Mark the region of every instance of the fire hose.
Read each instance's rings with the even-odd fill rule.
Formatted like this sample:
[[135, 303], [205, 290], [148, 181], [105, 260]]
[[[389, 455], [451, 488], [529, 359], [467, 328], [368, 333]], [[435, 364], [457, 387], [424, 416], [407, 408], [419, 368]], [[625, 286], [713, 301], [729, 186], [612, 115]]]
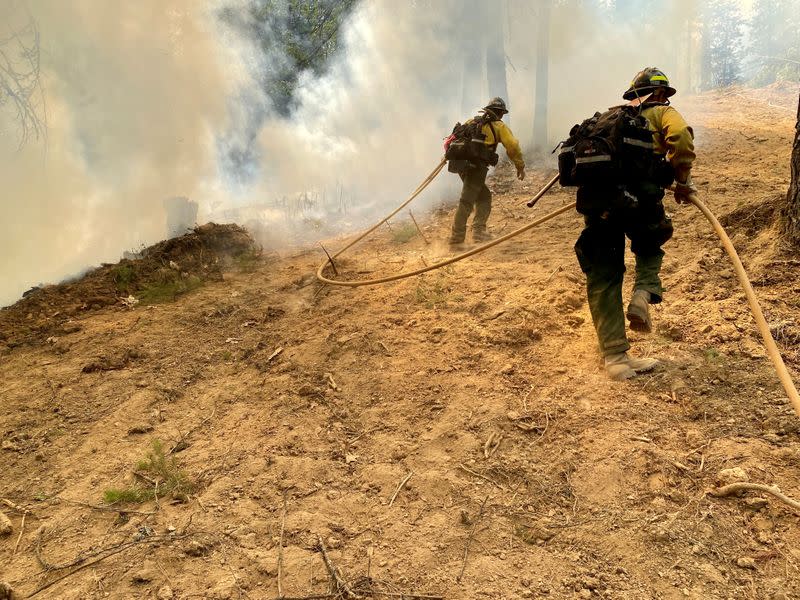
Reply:
[[[365, 238], [415, 199], [435, 178], [442, 170], [446, 162], [444, 158], [412, 193], [410, 197], [391, 213], [372, 227], [357, 237], [319, 266], [316, 273], [317, 279], [325, 284], [349, 287], [357, 287], [387, 283], [422, 274], [454, 263], [484, 251], [523, 233], [559, 215], [575, 208], [574, 202], [561, 207], [518, 229], [465, 252], [422, 268], [376, 279], [354, 280], [337, 280], [328, 278], [324, 274], [325, 268], [336, 258]], [[741, 285], [772, 364], [796, 414], [800, 417], [800, 395], [782, 358], [749, 279], [737, 252], [725, 230], [711, 211], [696, 195], [692, 194], [688, 198], [690, 203], [700, 210], [709, 222], [720, 239], [724, 249], [733, 263], [734, 269]], [[527, 204], [530, 208], [560, 179], [555, 175]]]

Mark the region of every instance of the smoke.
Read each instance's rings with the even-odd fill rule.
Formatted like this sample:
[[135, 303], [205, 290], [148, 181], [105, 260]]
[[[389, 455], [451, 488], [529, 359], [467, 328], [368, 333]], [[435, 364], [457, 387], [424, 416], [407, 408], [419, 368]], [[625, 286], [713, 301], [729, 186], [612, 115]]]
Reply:
[[[247, 14], [248, 1], [140, 0], [133, 2], [34, 0], [27, 2], [0, 0], [0, 20], [10, 31], [30, 13], [39, 26], [48, 136], [19, 150], [13, 115], [0, 103], [0, 177], [4, 189], [0, 227], [0, 305], [14, 301], [30, 285], [59, 280], [103, 261], [116, 261], [123, 251], [154, 242], [166, 235], [165, 198], [183, 196], [200, 203], [200, 219], [238, 220], [258, 230], [264, 241], [275, 245], [354, 229], [400, 202], [439, 161], [442, 141], [455, 122], [473, 116], [494, 91], [487, 84], [486, 44], [504, 42], [512, 128], [525, 146], [531, 141], [535, 79], [537, 3], [517, 0], [487, 4], [476, 0], [366, 0], [356, 5], [342, 29], [340, 51], [332, 57], [324, 73], [300, 72], [291, 106], [276, 106], [263, 84], [286, 63], [274, 44], [268, 53], [256, 38], [271, 32], [254, 30]], [[554, 145], [574, 122], [617, 102], [634, 73], [645, 66], [660, 66], [681, 85], [679, 72], [686, 69], [680, 42], [693, 2], [677, 1], [662, 9], [659, 30], [616, 21], [594, 3], [571, 0], [553, 6], [550, 52], [550, 138]], [[457, 197], [458, 178], [444, 173], [421, 201], [425, 205]]]
[[165, 228], [163, 199], [178, 193], [194, 197], [216, 174], [212, 145], [215, 128], [224, 121], [226, 96], [233, 85], [226, 79], [211, 19], [194, 1], [171, 1], [166, 9], [162, 0], [139, 0], [127, 3], [88, 1], [35, 0], [28, 3], [3, 1], [0, 20], [12, 34], [16, 23], [24, 22], [29, 12], [38, 25], [48, 136], [17, 151], [13, 115], [0, 111], [3, 134], [0, 143], [3, 218], [0, 233], [0, 305], [15, 300], [25, 288], [43, 281], [56, 281], [102, 261], [117, 261], [123, 251], [161, 239]]

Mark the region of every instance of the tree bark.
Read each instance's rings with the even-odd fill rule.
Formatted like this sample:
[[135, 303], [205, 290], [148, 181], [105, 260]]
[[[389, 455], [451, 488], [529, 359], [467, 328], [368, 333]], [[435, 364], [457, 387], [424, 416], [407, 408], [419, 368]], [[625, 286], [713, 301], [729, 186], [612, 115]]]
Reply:
[[791, 181], [787, 196], [786, 205], [783, 212], [783, 229], [787, 237], [795, 246], [800, 247], [800, 97], [798, 101], [797, 121], [792, 153], [790, 162], [791, 168]]

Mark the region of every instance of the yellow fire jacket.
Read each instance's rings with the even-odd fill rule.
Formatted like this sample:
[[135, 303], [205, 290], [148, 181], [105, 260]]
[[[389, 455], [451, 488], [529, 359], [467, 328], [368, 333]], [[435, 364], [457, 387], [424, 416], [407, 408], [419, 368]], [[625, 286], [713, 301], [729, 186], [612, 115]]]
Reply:
[[677, 180], [684, 183], [687, 179], [696, 155], [694, 151], [693, 131], [677, 110], [670, 106], [656, 105], [644, 107], [642, 114], [647, 120], [653, 135], [656, 153], [665, 156], [675, 170]]
[[483, 126], [482, 131], [485, 137], [485, 141], [486, 145], [495, 145], [499, 143], [503, 145], [509, 158], [515, 165], [519, 169], [524, 169], [525, 165], [520, 144], [507, 125], [500, 120], [497, 120]]

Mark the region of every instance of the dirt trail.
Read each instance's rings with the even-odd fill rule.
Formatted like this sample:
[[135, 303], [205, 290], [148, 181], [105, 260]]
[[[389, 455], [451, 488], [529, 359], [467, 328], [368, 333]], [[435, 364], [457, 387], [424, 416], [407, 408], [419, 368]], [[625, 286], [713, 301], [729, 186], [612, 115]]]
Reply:
[[[677, 229], [665, 261], [666, 302], [656, 308], [657, 334], [632, 336], [636, 353], [664, 358], [665, 369], [626, 384], [611, 384], [601, 371], [579, 269], [572, 250], [581, 222], [571, 213], [481, 255], [432, 274], [386, 286], [351, 290], [318, 287], [313, 277], [319, 251], [262, 261], [164, 305], [106, 309], [82, 318], [55, 342], [23, 344], [0, 355], [2, 497], [29, 512], [15, 553], [23, 515], [4, 504], [14, 530], [0, 541], [0, 579], [14, 586], [20, 598], [76, 567], [85, 567], [35, 596], [39, 598], [276, 598], [284, 497], [287, 502], [281, 584], [285, 596], [326, 593], [328, 576], [315, 546], [318, 534], [351, 583], [369, 575], [376, 589], [461, 599], [572, 598], [668, 599], [787, 598], [800, 596], [800, 516], [772, 499], [707, 497], [721, 470], [741, 466], [753, 481], [778, 485], [789, 495], [800, 499], [800, 421], [793, 415], [763, 350], [733, 272], [708, 225], [693, 208], [670, 205]], [[792, 92], [768, 91], [705, 95], [679, 104], [696, 131], [700, 155], [695, 177], [704, 199], [729, 227], [796, 381], [800, 375], [799, 258], [776, 245], [773, 213], [788, 184], [788, 158], [793, 127]], [[101, 510], [74, 503], [102, 505], [104, 491], [133, 485], [133, 470], [155, 439], [162, 441], [195, 487], [186, 497], [126, 506], [152, 515]], [[430, 247], [417, 237], [400, 244], [397, 231], [384, 230], [346, 262], [350, 270], [393, 272], [441, 257], [452, 213], [440, 210], [423, 224]], [[572, 199], [572, 191], [556, 190], [531, 212], [523, 203], [553, 173], [538, 170], [521, 187], [507, 165], [495, 174], [494, 232], [508, 231]], [[137, 540], [141, 542], [92, 565], [98, 550]], [[87, 365], [121, 357], [121, 368], [83, 372]], [[456, 581], [473, 530], [463, 578]], [[484, 450], [490, 437], [501, 442], [492, 454]], [[85, 559], [69, 569], [43, 569]]]

